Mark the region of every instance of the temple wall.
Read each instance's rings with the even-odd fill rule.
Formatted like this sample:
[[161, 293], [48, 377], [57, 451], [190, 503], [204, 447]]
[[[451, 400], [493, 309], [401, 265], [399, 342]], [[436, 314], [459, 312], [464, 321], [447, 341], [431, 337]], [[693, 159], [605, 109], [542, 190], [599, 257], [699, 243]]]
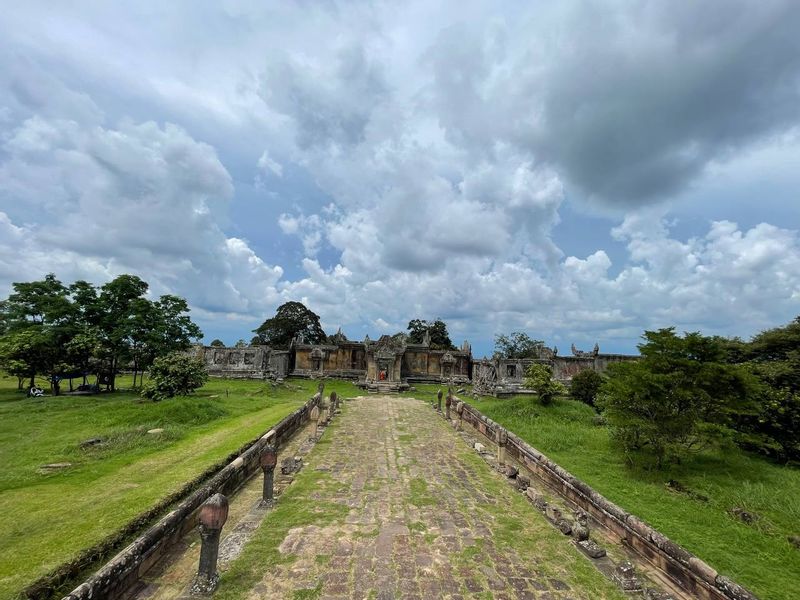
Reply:
[[246, 378], [285, 377], [288, 373], [289, 356], [287, 351], [275, 351], [273, 356], [273, 352], [268, 346], [251, 346], [239, 348], [215, 347], [208, 346], [197, 349], [197, 356], [202, 359], [210, 376], [215, 377]]

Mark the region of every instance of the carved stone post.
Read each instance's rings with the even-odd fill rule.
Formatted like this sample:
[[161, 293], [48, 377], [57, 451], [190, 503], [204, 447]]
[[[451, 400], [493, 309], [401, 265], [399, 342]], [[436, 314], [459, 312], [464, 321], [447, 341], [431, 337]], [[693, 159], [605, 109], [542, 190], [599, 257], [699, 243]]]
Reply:
[[338, 394], [334, 391], [332, 391], [330, 396], [330, 400], [333, 406], [332, 411], [335, 413], [339, 408], [339, 399]]
[[452, 390], [450, 389], [449, 388], [445, 403], [446, 407], [446, 412], [445, 416], [448, 421], [450, 421], [450, 409], [453, 401], [452, 394]]
[[504, 429], [500, 429], [498, 433], [498, 452], [497, 457], [498, 467], [501, 468], [505, 465], [505, 458], [507, 438], [507, 433]]
[[263, 471], [263, 484], [262, 499], [260, 505], [268, 508], [274, 504], [274, 472], [277, 462], [277, 453], [275, 447], [268, 445], [262, 449], [260, 456], [260, 464]]
[[437, 410], [440, 414], [442, 411], [442, 400], [443, 394], [441, 389], [439, 389], [437, 393]]
[[337, 395], [335, 391], [332, 391], [329, 400], [330, 404], [329, 409], [329, 416], [331, 420], [335, 414], [337, 399]]
[[464, 402], [458, 402], [456, 406], [456, 411], [458, 416], [457, 431], [461, 431], [463, 424], [463, 418]]
[[207, 500], [200, 509], [199, 519], [200, 523], [201, 548], [198, 572], [193, 581], [190, 592], [194, 595], [209, 595], [216, 589], [219, 578], [216, 568], [218, 555], [221, 530], [228, 517], [228, 500], [224, 495], [217, 493]]

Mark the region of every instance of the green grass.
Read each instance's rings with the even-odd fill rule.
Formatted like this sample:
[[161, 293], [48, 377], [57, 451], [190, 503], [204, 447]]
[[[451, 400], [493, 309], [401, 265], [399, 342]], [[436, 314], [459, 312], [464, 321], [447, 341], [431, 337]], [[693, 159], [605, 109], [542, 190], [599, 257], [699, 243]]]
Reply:
[[[228, 600], [249, 596], [254, 585], [264, 577], [265, 566], [291, 563], [296, 560], [296, 555], [280, 553], [279, 547], [291, 529], [312, 525], [323, 527], [335, 522], [342, 522], [350, 510], [346, 505], [318, 498], [330, 498], [346, 486], [331, 477], [328, 473], [304, 468], [280, 497], [274, 509], [269, 512], [240, 555], [221, 576], [220, 586], [214, 596], [215, 600]], [[339, 424], [335, 420], [313, 450], [319, 453], [334, 437]], [[315, 588], [300, 590], [296, 593], [307, 594], [294, 597], [307, 598], [316, 598], [321, 591], [321, 584]]]
[[[316, 381], [293, 380], [278, 388], [265, 381], [213, 380], [191, 397], [169, 399], [158, 403], [143, 401], [132, 391], [83, 397], [28, 398], [16, 391], [16, 378], [0, 377], [0, 456], [4, 457], [0, 476], [0, 511], [6, 523], [0, 532], [0, 598], [14, 598], [30, 583], [97, 543], [213, 465], [271, 427], [306, 401], [316, 391]], [[345, 396], [358, 392], [347, 382], [326, 383], [326, 394], [333, 389]], [[67, 461], [73, 466], [57, 473], [40, 474], [40, 465]], [[103, 444], [83, 449], [80, 442], [102, 437]], [[161, 434], [147, 434], [147, 429], [164, 428]], [[118, 385], [131, 385], [124, 377]]]
[[[547, 408], [528, 396], [505, 399], [483, 398], [479, 400], [467, 399], [488, 417], [504, 425], [611, 500], [646, 521], [672, 539], [766, 600], [789, 600], [796, 597], [797, 579], [800, 574], [800, 552], [788, 543], [787, 535], [800, 535], [800, 469], [776, 465], [732, 447], [710, 449], [664, 471], [648, 471], [629, 468], [618, 451], [610, 443], [607, 429], [591, 422], [595, 413], [590, 407], [568, 399], [560, 399]], [[727, 512], [734, 507], [744, 508], [762, 517], [755, 525], [745, 525]], [[674, 478], [693, 492], [708, 497], [708, 502], [669, 490], [665, 483]]]

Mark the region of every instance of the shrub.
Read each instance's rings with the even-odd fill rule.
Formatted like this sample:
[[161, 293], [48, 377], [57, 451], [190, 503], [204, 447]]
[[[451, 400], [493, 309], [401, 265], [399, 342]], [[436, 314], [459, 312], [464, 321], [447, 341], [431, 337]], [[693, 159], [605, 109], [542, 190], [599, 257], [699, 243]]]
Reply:
[[562, 384], [552, 379], [552, 369], [548, 365], [533, 363], [526, 371], [525, 385], [536, 392], [542, 405], [549, 405], [556, 396], [564, 394], [566, 390]]
[[659, 469], [668, 461], [680, 461], [681, 456], [690, 450], [700, 449], [725, 432], [723, 427], [730, 424], [735, 416], [745, 410], [754, 386], [753, 379], [740, 367], [723, 363], [724, 351], [716, 340], [694, 333], [677, 336], [672, 328], [644, 332], [646, 343], [638, 345], [643, 357], [638, 362], [614, 364], [610, 366], [598, 400], [611, 427], [615, 439], [620, 442], [629, 459], [643, 458], [642, 450], [651, 453]]
[[205, 384], [208, 378], [204, 363], [200, 360], [184, 353], [175, 352], [155, 359], [150, 370], [150, 380], [140, 393], [144, 397], [156, 401], [180, 395], [188, 395]]
[[595, 407], [596, 398], [603, 381], [602, 376], [594, 370], [584, 370], [575, 375], [572, 379], [569, 393], [571, 397], [590, 406]]

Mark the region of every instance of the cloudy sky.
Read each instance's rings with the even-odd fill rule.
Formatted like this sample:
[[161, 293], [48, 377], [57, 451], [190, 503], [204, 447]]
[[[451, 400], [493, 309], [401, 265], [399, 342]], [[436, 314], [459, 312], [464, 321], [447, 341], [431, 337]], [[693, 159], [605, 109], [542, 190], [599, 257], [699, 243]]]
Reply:
[[491, 351], [493, 334], [521, 329], [566, 351], [571, 343], [632, 352], [643, 329], [665, 326], [745, 337], [800, 315], [800, 3], [794, 0], [710, 0], [703, 2], [262, 2], [27, 2], [3, 9], [0, 19], [0, 296], [14, 283], [54, 272], [66, 283], [82, 277], [98, 283], [128, 271], [148, 280], [153, 292], [185, 295], [208, 340], [219, 337], [230, 343], [244, 337], [286, 300], [301, 300], [321, 316], [327, 332], [341, 326], [351, 339], [404, 330], [409, 318], [443, 318], [457, 343], [469, 338], [478, 354]]

